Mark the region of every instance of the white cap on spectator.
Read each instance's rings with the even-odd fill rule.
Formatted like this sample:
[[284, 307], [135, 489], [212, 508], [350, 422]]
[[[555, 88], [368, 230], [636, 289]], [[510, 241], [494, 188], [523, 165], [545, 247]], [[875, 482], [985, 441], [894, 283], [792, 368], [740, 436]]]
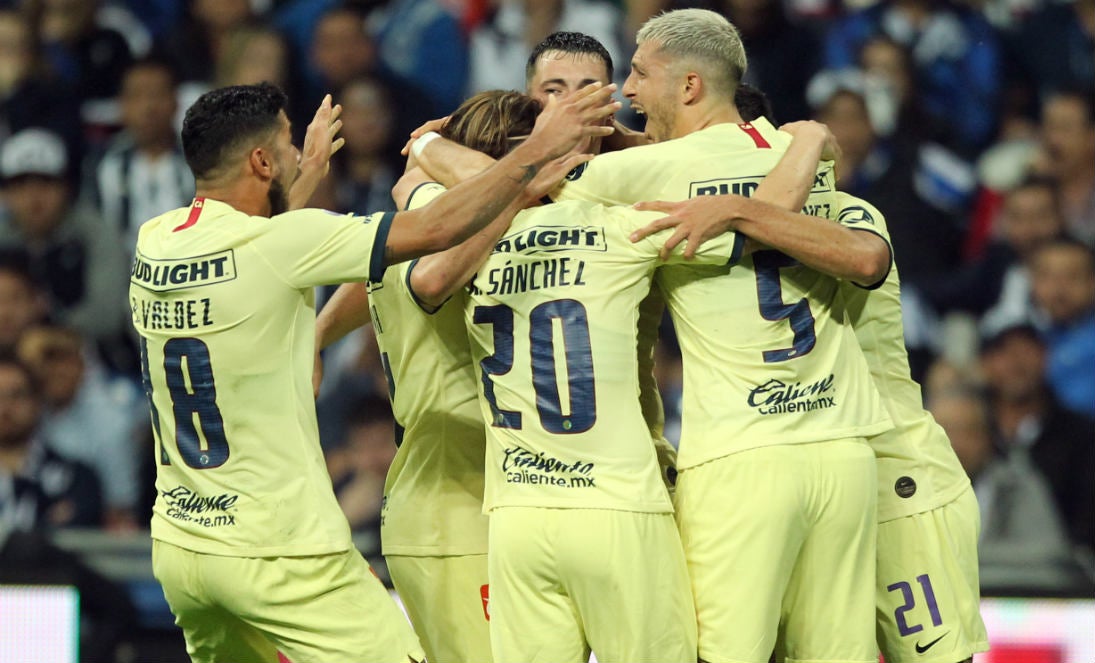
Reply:
[[36, 175], [60, 178], [65, 176], [67, 165], [67, 153], [63, 140], [56, 134], [43, 128], [29, 128], [16, 133], [0, 144], [0, 179], [6, 180], [27, 175]]

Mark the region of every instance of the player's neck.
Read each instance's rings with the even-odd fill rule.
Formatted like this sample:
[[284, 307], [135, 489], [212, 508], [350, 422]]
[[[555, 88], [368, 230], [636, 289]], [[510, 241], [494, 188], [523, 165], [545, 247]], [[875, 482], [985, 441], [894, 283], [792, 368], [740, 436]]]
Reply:
[[678, 113], [671, 138], [679, 138], [715, 125], [729, 123], [739, 123], [744, 122], [736, 108], [731, 104], [698, 104], [694, 106], [686, 106]]
[[198, 182], [196, 189], [196, 196], [225, 203], [238, 211], [251, 216], [269, 216], [271, 212], [270, 202], [266, 190], [259, 187], [253, 182], [244, 180], [228, 183], [206, 182]]

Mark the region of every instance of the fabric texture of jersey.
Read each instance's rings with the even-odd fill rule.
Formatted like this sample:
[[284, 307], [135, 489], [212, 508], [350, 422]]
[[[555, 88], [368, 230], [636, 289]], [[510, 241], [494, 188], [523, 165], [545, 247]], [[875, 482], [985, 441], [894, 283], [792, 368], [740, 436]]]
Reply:
[[307, 208], [269, 218], [248, 216], [223, 203], [198, 198], [191, 207], [171, 211], [141, 226], [129, 292], [133, 323], [141, 337], [143, 373], [157, 445], [156, 498], [152, 522], [152, 537], [196, 552], [253, 557], [327, 554], [352, 548], [348, 524], [334, 496], [319, 443], [311, 381], [315, 336], [314, 285], [382, 277], [390, 214], [356, 217]]
[[[639, 302], [649, 293], [651, 275], [668, 231], [632, 244], [629, 234], [662, 215], [575, 201], [522, 211], [472, 282], [466, 316], [474, 361], [481, 372], [480, 402], [485, 419], [489, 422], [484, 510], [500, 506], [532, 506], [615, 509], [669, 513], [671, 507], [639, 403], [636, 325]], [[704, 246], [696, 262], [725, 263], [744, 243], [737, 235], [726, 234]], [[682, 261], [679, 251], [670, 260]]]
[[[688, 468], [727, 454], [761, 446], [812, 442], [874, 435], [891, 427], [847, 319], [838, 281], [807, 268], [776, 251], [763, 251], [745, 257], [735, 267], [667, 266], [658, 270], [657, 281], [667, 296], [684, 358], [684, 383], [678, 469]], [[729, 193], [750, 196], [790, 144], [791, 136], [776, 130], [761, 118], [752, 124], [719, 123], [681, 138], [595, 157], [554, 195], [558, 199], [584, 199], [616, 205], [655, 199], [676, 201], [700, 195]], [[820, 167], [805, 208], [807, 213], [830, 218], [835, 213], [832, 170]]]
[[[878, 288], [867, 290], [845, 282], [842, 287], [856, 338], [865, 356], [875, 385], [895, 428], [868, 439], [878, 460], [878, 515], [881, 522], [932, 510], [952, 502], [968, 488], [970, 483], [944, 431], [924, 408], [920, 386], [911, 379], [904, 339], [900, 298], [900, 280], [895, 266]], [[844, 193], [837, 193], [838, 221], [847, 227], [874, 232], [889, 240], [884, 216], [869, 203]]]
[[[388, 269], [381, 281], [368, 284], [371, 314], [401, 442], [386, 478], [381, 527], [383, 552], [387, 555], [459, 555], [486, 554], [488, 521], [482, 510], [485, 435], [482, 417], [477, 400], [478, 376], [470, 354], [463, 310], [466, 294], [462, 289], [432, 315], [422, 309], [409, 287], [413, 260]], [[441, 184], [427, 183], [412, 192], [407, 209], [422, 207], [445, 191]]]

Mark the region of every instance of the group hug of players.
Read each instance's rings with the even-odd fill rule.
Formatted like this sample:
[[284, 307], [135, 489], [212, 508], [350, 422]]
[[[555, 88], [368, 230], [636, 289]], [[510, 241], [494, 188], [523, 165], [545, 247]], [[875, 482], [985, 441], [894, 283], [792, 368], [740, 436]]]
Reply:
[[[143, 329], [146, 383], [162, 453], [153, 533], [156, 571], [195, 661], [261, 660], [277, 649], [293, 660], [501, 663], [585, 663], [592, 651], [602, 663], [876, 662], [960, 663], [988, 646], [978, 607], [978, 503], [943, 431], [923, 408], [919, 386], [911, 380], [903, 341], [898, 278], [883, 217], [869, 202], [835, 191], [828, 132], [809, 122], [778, 130], [734, 98], [747, 63], [736, 28], [713, 11], [680, 10], [653, 17], [642, 27], [623, 93], [647, 120], [645, 136], [618, 133], [596, 158], [572, 152], [540, 170], [524, 191], [467, 239], [446, 249], [404, 251], [398, 216], [342, 217], [302, 209], [294, 232], [241, 231], [229, 242], [177, 246], [202, 216], [239, 214], [227, 205], [203, 199], [143, 228], [137, 254], [217, 256], [231, 271], [193, 286], [227, 290], [262, 269], [264, 279], [301, 291], [323, 282], [346, 281], [315, 320], [315, 352], [371, 319], [388, 379], [399, 447], [386, 481], [382, 523], [383, 554], [415, 633], [375, 585], [366, 599], [333, 601], [358, 561], [328, 561], [322, 540], [331, 498], [263, 487], [209, 479], [228, 459], [231, 420], [222, 399], [246, 380], [212, 393], [214, 356], [247, 354], [249, 345], [290, 347], [287, 371], [301, 372], [302, 331], [265, 324], [222, 352], [211, 337], [172, 338]], [[583, 34], [555, 33], [531, 53], [527, 94], [488, 91], [466, 101], [441, 126], [411, 143], [407, 172], [392, 193], [401, 209], [439, 226], [449, 222], [454, 196], [539, 130], [538, 116], [611, 91], [612, 63], [601, 45]], [[658, 325], [667, 306], [684, 356], [682, 427], [678, 454], [662, 437], [663, 414], [652, 372]], [[323, 459], [270, 446], [251, 457], [258, 475], [314, 474]], [[175, 483], [233, 513], [233, 522], [212, 525], [169, 513]], [[234, 548], [232, 528], [250, 519], [279, 534], [247, 555]], [[314, 609], [278, 619], [252, 606], [301, 605], [301, 587], [315, 587]], [[357, 625], [369, 654], [338, 654], [334, 643]], [[270, 287], [254, 286], [238, 306], [279, 306]], [[186, 288], [156, 288], [133, 281], [135, 320], [139, 296], [175, 297]], [[205, 579], [229, 577], [239, 596], [211, 595]], [[242, 373], [280, 370], [286, 356], [268, 356]], [[294, 524], [292, 514], [314, 502], [324, 517]], [[599, 152], [601, 132], [577, 152]], [[194, 557], [224, 555], [219, 568]], [[367, 236], [368, 256], [350, 251]]]

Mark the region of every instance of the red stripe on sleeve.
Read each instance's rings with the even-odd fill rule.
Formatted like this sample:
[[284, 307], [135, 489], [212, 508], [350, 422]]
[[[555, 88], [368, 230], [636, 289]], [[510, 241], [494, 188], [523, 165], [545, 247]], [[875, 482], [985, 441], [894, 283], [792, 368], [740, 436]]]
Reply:
[[740, 123], [738, 126], [751, 137], [758, 148], [766, 148], [771, 149], [770, 145], [759, 132], [751, 123]]
[[194, 199], [186, 222], [174, 228], [172, 232], [177, 232], [188, 228], [196, 224], [204, 206], [204, 197], [200, 197]]

